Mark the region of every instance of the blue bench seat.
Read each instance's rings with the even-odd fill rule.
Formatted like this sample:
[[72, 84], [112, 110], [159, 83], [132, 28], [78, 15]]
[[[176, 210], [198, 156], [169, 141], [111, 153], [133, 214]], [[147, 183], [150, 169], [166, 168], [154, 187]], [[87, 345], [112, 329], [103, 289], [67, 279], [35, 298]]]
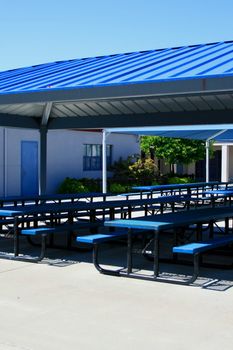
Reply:
[[206, 251], [225, 246], [229, 244], [233, 243], [233, 235], [229, 235], [227, 236], [221, 237], [201, 242], [195, 242], [179, 246], [173, 247], [173, 253], [187, 254], [192, 255], [205, 252]]
[[126, 237], [127, 235], [127, 231], [121, 231], [119, 232], [113, 232], [110, 234], [97, 234], [81, 236], [76, 237], [76, 242], [78, 243], [95, 244], [102, 243], [116, 239], [122, 237]]
[[109, 233], [80, 236], [76, 237], [76, 242], [78, 243], [82, 243], [89, 244], [93, 245], [93, 263], [96, 269], [100, 272], [108, 275], [119, 276], [120, 276], [120, 270], [115, 270], [117, 271], [105, 269], [101, 266], [100, 265], [98, 261], [99, 246], [103, 243], [118, 239], [120, 238], [127, 237], [128, 231], [126, 230], [122, 230], [124, 231], [116, 231]]
[[199, 242], [195, 242], [179, 246], [177, 246], [173, 247], [173, 253], [182, 254], [192, 255], [193, 257], [193, 266], [194, 268], [192, 277], [185, 281], [183, 281], [183, 283], [188, 284], [193, 283], [197, 278], [199, 274], [200, 262], [200, 254], [214, 249], [226, 246], [233, 243], [233, 235], [228, 235], [226, 236], [217, 238], [205, 241]]
[[[20, 233], [20, 235], [26, 236], [29, 241], [30, 242], [34, 245], [36, 244], [32, 242], [31, 237], [41, 236], [41, 251], [39, 256], [35, 258], [29, 258], [19, 257], [17, 256], [13, 259], [18, 260], [32, 262], [38, 262], [42, 260], [45, 256], [46, 244], [46, 237], [53, 234], [66, 232], [74, 232], [79, 230], [80, 229], [88, 228], [89, 229], [97, 227], [101, 225], [97, 222], [93, 223], [82, 221], [78, 222], [76, 222], [69, 224], [67, 223], [59, 225], [53, 227], [49, 226], [36, 227], [21, 229], [19, 233]], [[70, 237], [68, 242], [68, 244], [70, 248], [71, 241]]]
[[90, 228], [95, 227], [99, 224], [96, 223], [82, 222], [74, 222], [76, 223], [59, 225], [53, 227], [49, 226], [38, 227], [23, 229], [19, 232], [23, 235], [35, 236], [40, 235], [47, 235], [61, 232], [70, 231], [74, 230], [73, 231], [84, 228]]

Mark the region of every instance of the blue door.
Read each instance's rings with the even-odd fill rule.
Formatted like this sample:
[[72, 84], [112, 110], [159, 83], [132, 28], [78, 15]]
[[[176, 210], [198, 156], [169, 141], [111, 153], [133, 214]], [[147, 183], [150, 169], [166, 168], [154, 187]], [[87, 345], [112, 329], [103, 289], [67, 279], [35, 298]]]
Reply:
[[37, 195], [39, 186], [38, 185], [38, 142], [34, 141], [22, 141], [21, 144], [21, 195], [25, 196], [30, 195]]

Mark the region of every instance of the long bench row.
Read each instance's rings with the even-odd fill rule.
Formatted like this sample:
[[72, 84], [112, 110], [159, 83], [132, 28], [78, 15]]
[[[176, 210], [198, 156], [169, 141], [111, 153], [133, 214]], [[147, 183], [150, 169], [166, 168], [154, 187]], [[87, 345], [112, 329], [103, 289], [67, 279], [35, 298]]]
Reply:
[[[110, 232], [108, 234], [88, 235], [83, 237], [78, 234], [77, 243], [86, 243], [94, 245], [94, 256], [93, 260], [96, 267], [101, 272], [111, 274], [125, 275], [125, 273], [106, 270], [99, 266], [98, 259], [98, 247], [103, 243], [121, 237], [129, 237], [127, 229], [137, 229], [132, 232], [136, 234], [138, 229], [143, 229], [146, 234], [149, 230], [153, 230], [157, 234], [167, 229], [174, 229], [178, 227], [185, 227], [193, 224], [212, 223], [233, 217], [233, 207], [218, 207], [220, 208], [203, 209], [159, 215], [152, 215], [139, 219], [106, 221], [105, 225], [111, 227], [120, 227], [125, 229], [120, 231]], [[46, 237], [63, 232], [70, 232], [74, 231], [78, 232], [82, 228], [89, 228], [97, 223], [80, 221], [64, 225], [41, 227], [31, 227], [20, 229], [20, 234], [28, 237], [41, 236], [42, 242], [40, 256], [32, 261], [40, 261], [45, 256]], [[60, 212], [65, 211], [68, 213], [78, 210], [83, 207], [84, 212], [86, 203], [78, 204], [67, 204], [52, 205], [28, 206], [26, 208], [18, 207], [16, 211], [12, 207], [6, 208], [0, 211], [10, 216], [30, 215], [32, 213], [41, 214], [45, 212], [45, 208], [50, 213], [56, 213], [57, 208], [59, 207]], [[191, 279], [183, 281], [185, 283], [190, 283], [195, 280], [198, 274], [199, 266], [199, 260], [196, 256], [208, 250], [214, 249], [216, 245], [223, 246], [229, 243], [230, 235], [227, 240], [212, 240], [203, 245], [203, 242], [197, 242], [194, 250], [194, 246], [179, 247], [179, 252], [175, 246], [173, 252], [177, 254], [190, 254], [194, 256], [194, 274]], [[135, 200], [123, 201], [123, 208], [127, 201], [135, 207], [143, 205], [148, 209], [151, 205], [154, 210], [159, 199], [145, 199], [140, 201]], [[170, 196], [160, 199], [161, 204], [166, 203], [185, 202], [190, 200], [189, 196]], [[115, 205], [121, 206], [120, 201], [111, 202], [103, 202], [99, 203], [101, 210], [110, 210], [110, 206], [114, 209]], [[158, 273], [158, 252], [156, 252], [154, 262], [154, 273], [151, 279], [163, 280]], [[127, 277], [136, 277], [131, 270], [132, 251], [128, 250], [128, 262]], [[18, 244], [19, 234], [15, 229], [15, 246], [14, 250], [17, 259], [23, 260], [23, 257], [18, 257]], [[92, 210], [91, 207], [95, 208], [98, 207], [98, 203], [89, 203], [86, 209]], [[13, 223], [16, 219], [10, 219]], [[149, 279], [148, 276], [144, 279]]]
[[13, 206], [38, 205], [52, 202], [57, 203], [69, 202], [72, 203], [76, 202], [80, 200], [84, 200], [88, 202], [92, 202], [97, 199], [103, 201], [107, 199], [112, 197], [112, 194], [108, 193], [91, 192], [89, 193], [83, 193], [61, 194], [55, 194], [27, 196], [14, 196], [0, 197], [0, 207], [3, 208], [6, 206]]
[[[174, 184], [160, 185], [142, 186], [138, 186], [132, 187], [132, 190], [136, 190], [142, 197], [145, 193], [148, 197], [151, 196], [159, 194], [162, 195], [173, 194], [171, 195], [180, 194], [184, 194], [200, 196], [201, 195], [207, 190], [216, 190], [221, 189], [225, 190], [231, 188], [232, 188], [233, 184], [232, 182], [221, 182], [214, 181], [210, 182], [196, 182], [184, 184]], [[135, 195], [135, 193], [127, 193], [129, 194], [124, 194], [128, 196], [132, 195]]]
[[[53, 203], [37, 205], [29, 205], [12, 207], [12, 206], [0, 209], [0, 223], [6, 230], [0, 232], [9, 235], [9, 232], [14, 233], [14, 254], [17, 258], [19, 254], [19, 238], [20, 234], [29, 236], [42, 235], [42, 252], [39, 260], [44, 256], [44, 246], [45, 236], [58, 233], [64, 229], [63, 221], [67, 221], [69, 223], [75, 221], [77, 226], [77, 219], [80, 223], [84, 218], [88, 221], [89, 228], [94, 224], [100, 226], [106, 218], [114, 219], [116, 213], [127, 214], [129, 218], [135, 210], [140, 210], [144, 211], [145, 215], [149, 215], [149, 211], [153, 213], [159, 210], [163, 212], [164, 206], [170, 205], [171, 210], [173, 210], [176, 203], [185, 203], [189, 201], [189, 196], [164, 196], [160, 198], [137, 200], [127, 200], [105, 201], [88, 203], [84, 202], [70, 203]], [[41, 228], [36, 228], [43, 223], [46, 227]], [[77, 228], [80, 228], [79, 223]]]
[[[59, 203], [66, 202], [70, 202], [72, 203], [81, 200], [85, 200], [91, 202], [97, 199], [103, 201], [111, 198], [114, 195], [110, 193], [94, 192], [90, 192], [88, 193], [57, 194], [48, 194], [28, 196], [14, 196], [0, 197], [0, 207], [12, 205], [12, 206], [31, 205], [31, 204], [38, 205], [43, 203], [54, 202]], [[149, 196], [153, 193], [164, 194], [178, 194], [180, 195], [183, 191], [187, 194], [191, 194], [191, 190], [198, 191], [200, 195], [204, 190], [209, 189], [218, 189], [220, 188], [225, 189], [230, 188], [233, 184], [232, 182], [219, 182], [216, 181], [212, 182], [202, 182], [183, 184], [156, 185], [154, 186], [144, 186], [132, 187], [140, 192], [134, 193], [136, 192], [121, 194], [128, 199], [143, 194]]]

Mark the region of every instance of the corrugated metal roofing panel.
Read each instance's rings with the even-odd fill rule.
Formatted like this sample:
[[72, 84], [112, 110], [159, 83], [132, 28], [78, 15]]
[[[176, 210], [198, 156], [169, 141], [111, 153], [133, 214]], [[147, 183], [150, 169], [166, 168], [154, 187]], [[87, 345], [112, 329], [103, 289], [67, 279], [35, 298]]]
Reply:
[[210, 106], [204, 101], [202, 97], [204, 96], [191, 96], [187, 98], [189, 99], [188, 100], [192, 102], [196, 107], [197, 105], [198, 110], [210, 110]]
[[113, 55], [70, 60], [45, 64], [12, 70], [4, 72], [0, 72], [0, 94], [8, 93], [38, 91], [56, 89], [63, 89], [100, 86], [109, 85], [166, 81], [181, 79], [208, 78], [208, 77], [233, 76], [233, 41], [215, 43], [154, 50]]
[[112, 102], [101, 101], [97, 103], [104, 108], [109, 114], [113, 115], [117, 115], [119, 114], [119, 110], [110, 103]]
[[0, 113], [13, 114], [28, 116], [39, 117], [43, 114], [44, 105], [42, 104], [36, 103], [38, 104], [20, 104], [4, 105], [0, 105]]
[[233, 96], [229, 94], [223, 95], [224, 94], [220, 94], [216, 95], [216, 96], [221, 102], [224, 106], [226, 108], [232, 109], [233, 107]]
[[[151, 113], [155, 114], [159, 112], [176, 112], [204, 110], [208, 111], [213, 110], [228, 110], [233, 108], [233, 96], [230, 94], [219, 94], [215, 95], [189, 96], [188, 97], [156, 98], [123, 99], [102, 101], [102, 100], [79, 102], [80, 101], [70, 102], [54, 102], [51, 113], [51, 117], [63, 117], [84, 116], [113, 115], [146, 114]], [[10, 104], [0, 105], [0, 113], [24, 115], [27, 116], [42, 117], [45, 103], [28, 104]]]

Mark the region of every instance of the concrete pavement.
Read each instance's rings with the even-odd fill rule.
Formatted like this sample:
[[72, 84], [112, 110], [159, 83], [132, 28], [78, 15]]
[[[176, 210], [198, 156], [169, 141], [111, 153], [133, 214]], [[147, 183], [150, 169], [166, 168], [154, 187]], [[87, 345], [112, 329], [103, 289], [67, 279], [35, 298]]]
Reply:
[[[87, 350], [93, 349], [110, 350], [137, 350], [148, 349], [199, 350], [216, 349], [232, 350], [233, 346], [233, 288], [204, 289], [199, 286], [183, 286], [106, 276], [99, 274], [90, 262], [90, 254], [85, 258], [82, 252], [82, 258], [73, 261], [69, 264], [52, 264], [48, 262], [37, 264], [0, 260], [0, 350], [74, 350], [78, 349]], [[232, 286], [232, 271], [217, 271], [220, 286]], [[203, 275], [208, 275], [209, 270], [203, 270]]]

